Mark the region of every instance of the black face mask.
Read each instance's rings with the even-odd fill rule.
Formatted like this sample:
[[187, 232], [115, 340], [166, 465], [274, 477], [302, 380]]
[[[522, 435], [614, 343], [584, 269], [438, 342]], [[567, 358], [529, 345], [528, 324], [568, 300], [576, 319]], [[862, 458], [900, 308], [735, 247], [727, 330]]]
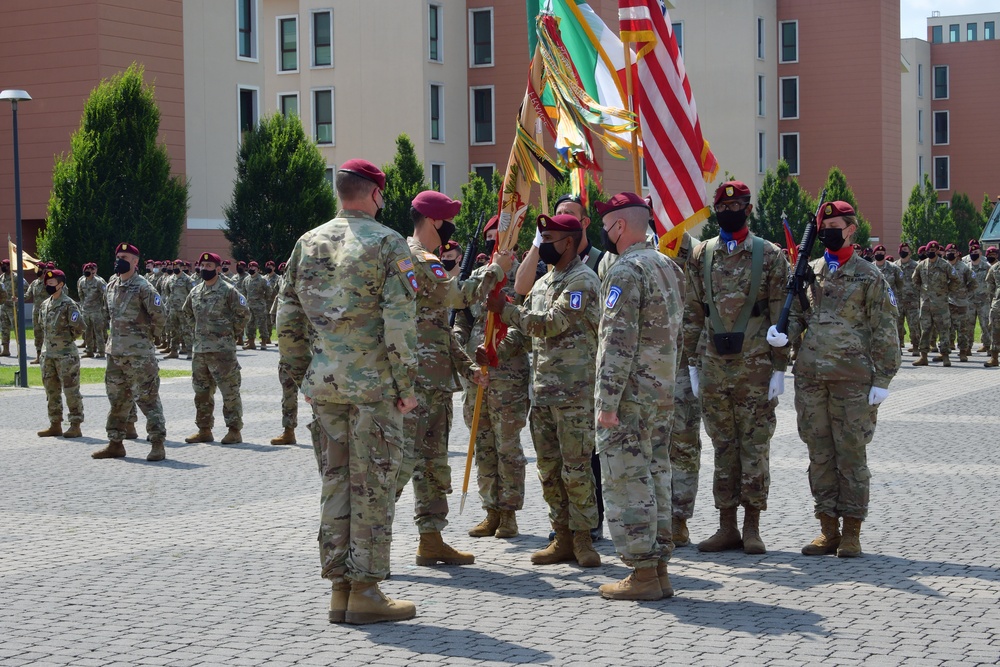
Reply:
[[451, 237], [455, 230], [455, 226], [453, 222], [445, 220], [443, 221], [441, 227], [436, 230], [439, 236], [441, 246], [447, 245], [451, 238]]
[[222, 269], [222, 273], [225, 274], [226, 274], [229, 272], [229, 268], [227, 267], [223, 267]]
[[237, 271], [239, 275], [243, 275], [246, 271], [246, 270], [242, 268], [238, 268]]
[[548, 242], [546, 243], [541, 243], [539, 247], [539, 257], [542, 262], [549, 265], [555, 265], [562, 259], [562, 253], [555, 249], [554, 242]]
[[921, 260], [921, 261], [926, 259], [928, 255], [924, 254], [918, 254], [918, 259]]
[[181, 269], [177, 268], [174, 269], [174, 274], [177, 275], [178, 275], [181, 273]]
[[980, 254], [978, 253], [970, 253], [970, 259], [974, 261], [978, 260], [980, 258]]
[[216, 270], [212, 270], [202, 269], [200, 273], [201, 278], [205, 281], [209, 281], [215, 278], [217, 274]]
[[46, 293], [50, 295], [54, 295], [57, 290], [57, 286], [47, 285], [46, 284], [45, 289]]
[[485, 242], [484, 252], [488, 257], [492, 257], [495, 247], [495, 240], [490, 239]]
[[885, 255], [883, 254], [877, 254], [874, 256], [876, 261], [884, 261], [885, 259]]
[[266, 275], [268, 275], [272, 273], [272, 269], [270, 268], [265, 268], [263, 272]]
[[[617, 241], [612, 241], [607, 230], [602, 227], [600, 235], [602, 244], [606, 251], [617, 256], [619, 254], [619, 250], [617, 247]], [[619, 239], [620, 241], [621, 234], [619, 234]]]
[[988, 263], [992, 265], [993, 264], [997, 262], [997, 257], [987, 257], [987, 259]]
[[250, 269], [249, 271], [250, 275], [254, 275], [257, 273], [257, 269]]
[[457, 264], [457, 261], [453, 259], [442, 259], [441, 262], [444, 269], [449, 272], [453, 270]]
[[946, 254], [946, 259], [950, 260], [948, 261], [953, 261], [956, 257], [955, 253], [950, 252]]
[[907, 251], [900, 251], [900, 253], [899, 254], [901, 259], [904, 259], [910, 255], [911, 254]]
[[92, 272], [88, 271], [86, 271], [85, 273], [84, 271], [84, 276], [88, 278], [92, 276], [93, 275]]
[[115, 264], [114, 270], [116, 274], [121, 275], [130, 271], [131, 267], [130, 263], [124, 259], [118, 258]]
[[150, 266], [147, 266], [145, 270], [147, 274], [153, 273], [153, 271], [154, 267]]
[[836, 228], [824, 228], [818, 232], [818, 237], [821, 243], [829, 250], [834, 252], [838, 251], [844, 246], [845, 240], [843, 236], [843, 230]]
[[718, 211], [716, 214], [719, 225], [722, 230], [730, 234], [734, 233], [743, 228], [746, 224], [747, 217], [745, 209], [737, 211], [731, 211], [727, 209], [722, 211]]

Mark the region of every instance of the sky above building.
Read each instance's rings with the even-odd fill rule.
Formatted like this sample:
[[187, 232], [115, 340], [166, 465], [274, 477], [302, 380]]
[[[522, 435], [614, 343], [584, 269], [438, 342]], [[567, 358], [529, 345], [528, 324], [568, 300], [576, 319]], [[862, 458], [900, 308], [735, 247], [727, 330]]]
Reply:
[[933, 11], [940, 11], [943, 16], [1000, 12], [1000, 0], [901, 0], [901, 38], [917, 37], [927, 39], [927, 19]]

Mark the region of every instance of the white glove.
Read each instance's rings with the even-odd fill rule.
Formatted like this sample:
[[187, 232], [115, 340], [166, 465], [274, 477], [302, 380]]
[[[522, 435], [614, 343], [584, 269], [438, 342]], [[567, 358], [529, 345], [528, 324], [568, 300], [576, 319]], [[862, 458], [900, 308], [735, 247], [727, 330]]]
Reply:
[[768, 395], [768, 400], [774, 399], [784, 393], [784, 371], [774, 371], [769, 384]]
[[533, 241], [533, 246], [536, 248], [540, 248], [541, 243], [543, 242], [541, 232], [536, 225], [536, 232], [535, 237]]
[[778, 331], [775, 325], [771, 325], [768, 330], [766, 336], [767, 342], [773, 347], [779, 348], [788, 345], [788, 339], [787, 334]]
[[872, 386], [868, 398], [869, 405], [876, 406], [880, 405], [889, 395], [889, 390]]
[[692, 391], [695, 398], [699, 397], [700, 391], [699, 382], [698, 371], [697, 367], [689, 366], [688, 368]]

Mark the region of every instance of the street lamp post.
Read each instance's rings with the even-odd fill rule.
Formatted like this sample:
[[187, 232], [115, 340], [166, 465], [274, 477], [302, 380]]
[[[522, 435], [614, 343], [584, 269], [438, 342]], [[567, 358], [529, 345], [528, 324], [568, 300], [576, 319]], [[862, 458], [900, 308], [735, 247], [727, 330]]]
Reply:
[[13, 122], [13, 142], [14, 186], [17, 256], [17, 276], [16, 280], [18, 340], [19, 374], [19, 383], [21, 387], [28, 387], [27, 372], [27, 354], [25, 320], [24, 293], [23, 240], [20, 201], [19, 159], [18, 144], [17, 106], [19, 101], [27, 101], [32, 99], [28, 93], [23, 90], [10, 89], [0, 92], [0, 100], [9, 100], [12, 106]]

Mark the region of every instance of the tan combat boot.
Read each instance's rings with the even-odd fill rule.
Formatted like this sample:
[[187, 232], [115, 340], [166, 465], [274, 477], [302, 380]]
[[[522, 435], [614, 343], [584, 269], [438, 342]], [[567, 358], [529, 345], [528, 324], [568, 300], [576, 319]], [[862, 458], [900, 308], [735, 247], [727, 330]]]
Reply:
[[532, 563], [538, 565], [544, 565], [575, 561], [573, 545], [573, 534], [566, 525], [558, 525], [554, 524], [555, 533], [555, 537], [546, 548], [532, 554], [531, 559]]
[[240, 430], [230, 427], [226, 435], [221, 439], [221, 444], [225, 445], [242, 443], [242, 436]]
[[11, 355], [10, 353], [9, 342], [3, 344], [2, 349], [0, 349], [0, 357], [10, 357]]
[[243, 348], [245, 350], [256, 350], [255, 340], [253, 338], [249, 338]]
[[271, 445], [289, 445], [296, 444], [295, 430], [292, 428], [285, 428], [282, 435], [271, 439], [270, 442]]
[[766, 554], [766, 548], [759, 534], [759, 528], [760, 510], [755, 508], [746, 507], [744, 511], [744, 519], [742, 535], [743, 541], [743, 549], [746, 554]]
[[657, 575], [662, 592], [662, 598], [668, 598], [673, 597], [674, 593], [671, 582], [670, 582], [667, 569], [667, 562], [661, 560], [658, 564], [656, 569]]
[[40, 353], [37, 353], [35, 359], [30, 361], [29, 363], [33, 365], [40, 365]]
[[151, 442], [151, 449], [146, 458], [146, 460], [151, 462], [162, 461], [166, 458], [164, 444], [162, 441]]
[[262, 340], [259, 348], [262, 352], [263, 351], [267, 350], [267, 344], [264, 342]]
[[998, 352], [992, 352], [990, 359], [986, 362], [984, 362], [984, 367], [995, 367], [1000, 366], [1000, 361]]
[[474, 537], [487, 537], [495, 535], [498, 526], [500, 522], [500, 513], [498, 510], [487, 508], [487, 514], [483, 521], [482, 521], [468, 531], [469, 536]]
[[939, 355], [941, 356], [942, 362], [943, 367], [951, 367], [951, 362], [948, 354], [941, 353], [943, 354]]
[[928, 353], [926, 352], [920, 352], [920, 356], [919, 359], [913, 361], [912, 364], [914, 366], [929, 366]]
[[126, 427], [126, 432], [125, 439], [134, 440], [139, 438], [138, 434], [134, 423], [128, 423]]
[[594, 549], [592, 543], [592, 538], [589, 530], [573, 531], [573, 551], [574, 557], [579, 565], [586, 568], [599, 567], [601, 563], [600, 555]]
[[943, 361], [944, 360], [944, 356], [940, 353], [930, 358], [931, 363], [932, 362], [938, 363]]
[[675, 547], [684, 547], [690, 545], [690, 540], [689, 531], [684, 518], [675, 516], [672, 519], [672, 540]]
[[832, 554], [836, 552], [841, 542], [841, 536], [838, 518], [827, 514], [820, 514], [819, 518], [821, 525], [821, 535], [816, 538], [809, 544], [803, 547], [801, 551], [803, 555], [807, 555], [811, 556]]
[[989, 352], [989, 348], [984, 344], [978, 348], [977, 352], [981, 353], [988, 352]]
[[92, 453], [92, 458], [96, 459], [117, 458], [121, 458], [126, 456], [126, 451], [121, 441], [116, 441], [112, 440], [104, 449]]
[[386, 597], [375, 582], [351, 582], [351, 587], [344, 619], [346, 623], [357, 625], [391, 621], [399, 621], [411, 619], [416, 615], [416, 607], [412, 602], [401, 600], [393, 600]]
[[968, 356], [969, 352], [959, 350], [959, 361], [962, 362], [968, 362]]
[[445, 543], [442, 538], [440, 532], [421, 533], [415, 561], [417, 565], [426, 566], [432, 566], [439, 563], [447, 565], [467, 565], [475, 563], [475, 556], [471, 553], [458, 551]]
[[621, 600], [634, 600], [655, 601], [663, 598], [663, 592], [659, 582], [657, 567], [646, 567], [644, 568], [637, 568], [624, 579], [614, 583], [604, 584], [599, 587], [600, 595], [606, 599]]
[[193, 443], [203, 443], [212, 442], [214, 439], [211, 429], [207, 428], [199, 428], [198, 432], [185, 438], [185, 442], [190, 444]]
[[330, 602], [328, 615], [330, 623], [344, 623], [348, 606], [351, 589], [351, 583], [345, 579], [341, 578], [333, 582], [332, 587], [332, 593]]
[[61, 422], [58, 421], [54, 422], [50, 422], [50, 426], [48, 429], [37, 432], [37, 437], [55, 437], [62, 436], [63, 432]]
[[519, 536], [519, 531], [516, 519], [516, 514], [515, 510], [502, 510], [499, 512], [500, 518], [499, 523], [494, 536], [501, 539], [507, 539]]
[[165, 355], [164, 359], [178, 359], [179, 355], [177, 351], [172, 349], [169, 353]]
[[84, 358], [94, 358], [94, 356], [95, 356], [93, 352], [87, 351], [81, 356]]
[[737, 508], [720, 509], [720, 528], [715, 534], [697, 545], [698, 550], [702, 552], [715, 552], [742, 549], [743, 543], [737, 524]]
[[843, 522], [843, 534], [838, 548], [836, 552], [838, 557], [843, 558], [852, 558], [859, 557], [862, 553], [860, 542], [860, 532], [862, 523], [861, 519], [850, 517], [844, 517]]
[[82, 437], [82, 433], [80, 423], [76, 422], [77, 423], [71, 423], [69, 429], [65, 432], [63, 437], [68, 438], [77, 438]]

